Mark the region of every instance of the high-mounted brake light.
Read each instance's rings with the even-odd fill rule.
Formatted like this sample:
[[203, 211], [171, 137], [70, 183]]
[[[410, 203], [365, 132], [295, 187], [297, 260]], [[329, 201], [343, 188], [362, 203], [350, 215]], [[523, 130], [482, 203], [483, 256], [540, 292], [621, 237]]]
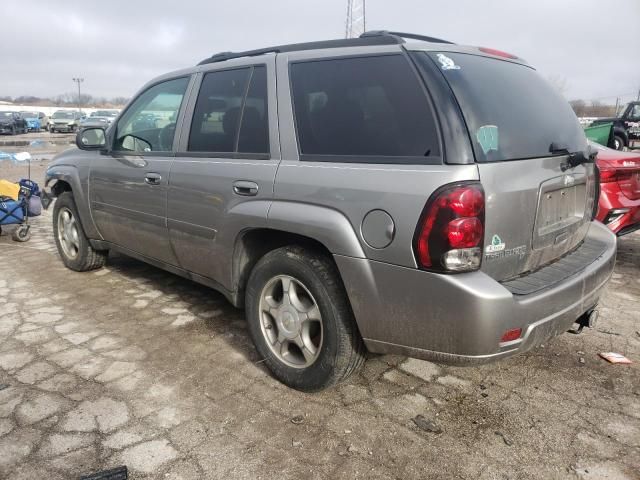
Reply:
[[492, 55], [510, 59], [518, 59], [518, 57], [514, 55], [500, 50], [490, 48], [482, 47], [477, 48], [482, 52], [485, 53]]
[[474, 182], [448, 185], [435, 192], [426, 205], [414, 237], [414, 248], [419, 266], [427, 270], [460, 272], [477, 270], [480, 266], [481, 260], [482, 244], [484, 236], [484, 193], [480, 184]]

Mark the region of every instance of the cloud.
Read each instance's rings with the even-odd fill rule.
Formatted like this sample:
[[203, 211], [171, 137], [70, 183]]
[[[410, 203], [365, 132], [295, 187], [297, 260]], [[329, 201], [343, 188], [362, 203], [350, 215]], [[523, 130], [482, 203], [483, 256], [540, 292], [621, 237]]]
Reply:
[[[271, 45], [343, 37], [347, 0], [278, 0], [192, 1], [158, 0], [141, 2], [118, 0], [106, 2], [32, 0], [27, 2], [3, 2], [3, 33], [10, 42], [5, 44], [0, 57], [3, 73], [0, 79], [0, 95], [27, 95], [50, 96], [74, 90], [73, 77], [84, 76], [83, 90], [95, 96], [129, 96], [155, 75], [192, 65], [218, 51], [253, 49]], [[532, 2], [505, 0], [395, 0], [368, 0], [367, 5], [367, 29], [386, 29], [415, 32], [450, 39], [458, 43], [488, 46], [512, 52], [525, 58], [545, 76], [565, 78], [569, 98], [589, 98], [611, 96], [637, 91], [640, 87], [640, 63], [634, 60], [634, 47], [640, 44], [640, 31], [631, 21], [640, 18], [640, 2], [636, 0], [618, 0], [615, 15], [603, 14], [603, 0], [539, 0]]]

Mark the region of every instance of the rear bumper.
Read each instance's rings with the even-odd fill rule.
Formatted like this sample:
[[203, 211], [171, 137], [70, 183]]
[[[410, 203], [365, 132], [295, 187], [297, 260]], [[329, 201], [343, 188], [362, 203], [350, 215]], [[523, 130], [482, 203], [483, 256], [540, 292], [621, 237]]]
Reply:
[[[603, 253], [581, 271], [548, 288], [529, 295], [515, 295], [503, 285], [482, 272], [453, 275], [443, 275], [361, 259], [339, 256], [335, 257], [346, 286], [360, 331], [369, 350], [373, 352], [398, 354], [452, 364], [467, 365], [484, 363], [526, 351], [569, 329], [576, 319], [595, 306], [613, 271], [615, 261], [616, 237], [600, 223], [592, 222], [587, 238], [604, 243]], [[499, 343], [504, 331], [521, 327], [523, 333], [517, 341]]]

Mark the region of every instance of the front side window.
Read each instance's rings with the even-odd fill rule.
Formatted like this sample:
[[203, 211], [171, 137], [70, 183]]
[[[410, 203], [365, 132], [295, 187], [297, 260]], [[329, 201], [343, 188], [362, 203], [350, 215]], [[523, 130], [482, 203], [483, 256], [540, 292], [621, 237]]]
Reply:
[[188, 150], [193, 152], [244, 153], [269, 153], [268, 136], [266, 67], [258, 66], [249, 68], [212, 72], [205, 74], [196, 102], [189, 139]]
[[117, 124], [114, 142], [114, 150], [119, 151], [153, 152], [171, 152], [175, 135], [177, 118], [189, 81], [188, 76], [168, 81], [152, 86], [138, 97], [127, 110]]
[[345, 161], [367, 161], [367, 157], [388, 157], [390, 163], [394, 162], [393, 157], [411, 157], [419, 164], [421, 158], [439, 155], [439, 140], [434, 118], [420, 82], [403, 55], [386, 55], [295, 63], [291, 65], [291, 80], [298, 139], [303, 161], [305, 155], [365, 157], [360, 160], [353, 159]]

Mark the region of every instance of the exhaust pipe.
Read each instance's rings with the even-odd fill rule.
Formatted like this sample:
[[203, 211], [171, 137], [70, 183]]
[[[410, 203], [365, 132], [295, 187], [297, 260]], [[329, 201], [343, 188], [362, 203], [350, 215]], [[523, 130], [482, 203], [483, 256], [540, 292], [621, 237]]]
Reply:
[[599, 316], [599, 312], [594, 308], [589, 310], [582, 315], [576, 320], [577, 328], [573, 328], [569, 330], [569, 333], [576, 334], [581, 334], [584, 327], [595, 328]]

